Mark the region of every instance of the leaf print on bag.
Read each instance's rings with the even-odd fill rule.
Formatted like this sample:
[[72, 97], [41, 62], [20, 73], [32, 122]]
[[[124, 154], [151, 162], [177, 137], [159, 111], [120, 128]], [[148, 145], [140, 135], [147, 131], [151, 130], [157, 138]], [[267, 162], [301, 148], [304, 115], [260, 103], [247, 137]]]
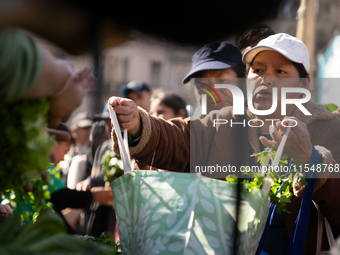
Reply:
[[124, 222], [119, 222], [120, 227], [119, 230], [119, 234], [121, 237], [122, 238], [126, 241], [129, 240], [127, 239], [129, 235], [128, 236], [127, 228]]
[[166, 220], [167, 226], [170, 227], [176, 222], [177, 216], [177, 211], [172, 211], [168, 216]]
[[193, 251], [189, 249], [187, 249], [186, 255], [195, 255], [197, 254]]
[[227, 198], [230, 198], [231, 197], [233, 193], [233, 189], [223, 189], [221, 193], [221, 195]]
[[184, 193], [178, 201], [178, 209], [182, 211], [185, 211], [186, 210], [188, 205], [187, 198], [185, 194]]
[[114, 199], [117, 200], [121, 201], [122, 199], [122, 195], [121, 191], [117, 188], [116, 187], [113, 189]]
[[162, 218], [165, 213], [169, 213], [169, 210], [165, 209], [166, 208], [162, 208], [158, 210], [153, 214], [152, 219], [152, 221], [156, 221]]
[[126, 215], [127, 216], [125, 211], [123, 207], [122, 207], [119, 203], [115, 205], [117, 215], [122, 219], [126, 219]]
[[215, 236], [206, 235], [206, 238], [210, 246], [214, 248], [219, 248], [220, 246], [220, 244], [217, 238], [213, 237]]
[[211, 203], [206, 200], [200, 199], [200, 201], [203, 207], [206, 211], [210, 213], [214, 213], [214, 207]]
[[193, 196], [195, 189], [196, 185], [196, 181], [194, 180], [189, 184], [188, 188], [187, 192], [188, 192], [190, 196]]
[[129, 198], [131, 198], [133, 187], [134, 185], [131, 179], [130, 179], [127, 184], [127, 194]]
[[151, 177], [147, 179], [150, 179], [150, 181], [148, 181], [148, 183], [150, 186], [150, 188], [155, 189], [157, 189], [160, 184], [161, 184], [160, 179], [159, 177]]
[[154, 194], [150, 199], [149, 201], [150, 203], [150, 207], [153, 208], [158, 205], [159, 205], [160, 201], [159, 195], [158, 194]]
[[169, 186], [171, 186], [174, 180], [174, 177], [170, 177], [172, 178], [169, 178], [163, 181], [165, 182], [162, 183], [168, 183]]
[[183, 248], [183, 243], [181, 242], [175, 242], [173, 243], [168, 246], [168, 250], [172, 252], [177, 252], [182, 250]]
[[[178, 198], [178, 195], [175, 189], [172, 188], [174, 187], [168, 186], [167, 188], [167, 192], [162, 196], [162, 200], [164, 200], [161, 202], [167, 203], [174, 199], [177, 195]], [[165, 183], [164, 182], [163, 186], [165, 188], [164, 186], [166, 186], [169, 184]]]
[[152, 235], [156, 233], [156, 232], [160, 226], [160, 224], [155, 224], [151, 226], [147, 229], [145, 237], [148, 238], [152, 236]]
[[145, 184], [141, 185], [141, 189], [140, 193], [142, 197], [146, 200], [148, 200], [151, 194], [152, 194], [150, 190], [147, 186], [148, 185], [143, 185]]
[[215, 230], [217, 229], [215, 224], [210, 218], [203, 216], [202, 219], [204, 225], [209, 229], [213, 231], [217, 231]]
[[199, 189], [202, 195], [206, 197], [206, 198], [210, 198], [211, 197], [211, 193], [207, 187], [205, 185], [201, 184], [200, 186], [199, 184]]

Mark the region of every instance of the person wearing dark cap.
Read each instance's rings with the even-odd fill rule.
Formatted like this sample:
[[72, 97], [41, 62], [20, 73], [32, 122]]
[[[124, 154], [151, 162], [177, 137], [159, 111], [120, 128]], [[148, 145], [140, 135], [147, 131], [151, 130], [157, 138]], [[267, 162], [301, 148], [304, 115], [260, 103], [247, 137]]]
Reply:
[[120, 90], [121, 95], [125, 98], [128, 98], [134, 101], [136, 104], [144, 109], [149, 112], [150, 106], [150, 100], [152, 93], [150, 87], [143, 81], [132, 81], [127, 84], [122, 86]]
[[[192, 66], [190, 71], [183, 80], [183, 84], [186, 84], [192, 78], [201, 78], [228, 79], [228, 83], [239, 86], [239, 87], [243, 88], [242, 84], [239, 84], [239, 78], [245, 78], [245, 65], [242, 61], [242, 55], [236, 46], [227, 41], [223, 41], [219, 42], [213, 42], [205, 45], [194, 53], [192, 60]], [[212, 110], [217, 110], [227, 106], [232, 106], [233, 101], [231, 92], [227, 89], [216, 89], [221, 99], [221, 104], [215, 104], [211, 97], [207, 97], [207, 114]], [[198, 87], [202, 87], [202, 83], [207, 83], [214, 86], [214, 84], [210, 84], [214, 81], [212, 80], [199, 79], [199, 83], [196, 83], [197, 91], [196, 96], [200, 105], [201, 101], [201, 95], [206, 93], [202, 90], [198, 89]], [[196, 112], [200, 109], [196, 110]]]

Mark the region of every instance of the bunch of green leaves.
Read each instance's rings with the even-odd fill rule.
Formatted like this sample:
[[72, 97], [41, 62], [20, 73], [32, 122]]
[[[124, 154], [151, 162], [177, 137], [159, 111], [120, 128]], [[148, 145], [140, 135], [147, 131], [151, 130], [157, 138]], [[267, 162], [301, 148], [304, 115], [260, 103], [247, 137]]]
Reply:
[[0, 255], [11, 255], [15, 254], [26, 255], [78, 255], [109, 255], [116, 254], [114, 248], [100, 243], [87, 242], [76, 237], [67, 234], [63, 221], [60, 216], [52, 212], [50, 208], [42, 210], [42, 211], [35, 222], [26, 226], [21, 226], [20, 218], [18, 214], [13, 215], [13, 217], [7, 219], [0, 227]]
[[17, 187], [10, 189], [6, 190], [1, 196], [3, 203], [10, 204], [11, 207], [18, 211], [23, 224], [31, 223], [31, 222], [35, 221], [41, 210], [47, 207], [51, 207], [51, 204], [46, 201], [51, 198], [48, 188], [52, 181], [50, 177], [48, 177], [45, 179], [41, 178], [33, 180], [31, 180], [32, 187], [32, 191], [27, 191], [22, 187]]
[[102, 158], [101, 165], [103, 173], [104, 179], [104, 181], [112, 183], [111, 182], [113, 181], [124, 174], [123, 165], [123, 163], [120, 156], [116, 154], [111, 150], [107, 150], [104, 154]]
[[114, 249], [114, 253], [111, 254], [121, 255], [120, 248], [120, 241], [119, 241], [116, 243], [114, 239], [114, 237], [108, 238], [107, 239], [106, 235], [104, 231], [99, 238], [91, 236], [86, 235], [77, 237], [83, 240], [89, 242], [93, 242], [108, 245]]
[[30, 180], [39, 178], [44, 173], [50, 162], [50, 147], [54, 144], [53, 137], [49, 136], [46, 129], [47, 125], [47, 114], [49, 110], [49, 102], [45, 99], [38, 99], [34, 100], [25, 100], [9, 104], [0, 104], [0, 157], [0, 190], [3, 191], [13, 187], [18, 188], [22, 187]]
[[[269, 195], [272, 203], [277, 205], [277, 210], [279, 213], [284, 212], [288, 212], [286, 208], [287, 203], [290, 203], [290, 199], [293, 195], [292, 191], [294, 178], [299, 175], [298, 181], [302, 181], [305, 185], [306, 183], [305, 178], [301, 178], [300, 174], [296, 171], [296, 167], [294, 170], [284, 174], [279, 174], [275, 172], [270, 171], [266, 172], [266, 176], [260, 172], [251, 172], [249, 167], [244, 168], [250, 171], [244, 171], [247, 173], [245, 177], [241, 182], [247, 192], [251, 192], [255, 188], [262, 189], [267, 177], [273, 181], [269, 191]], [[272, 162], [275, 157], [276, 153], [272, 148], [267, 148], [263, 151], [253, 155], [257, 157], [257, 160], [261, 166], [265, 163], [268, 154]], [[288, 165], [288, 155], [282, 154], [278, 167]], [[233, 183], [237, 183], [239, 179], [235, 174], [226, 178], [227, 181]]]

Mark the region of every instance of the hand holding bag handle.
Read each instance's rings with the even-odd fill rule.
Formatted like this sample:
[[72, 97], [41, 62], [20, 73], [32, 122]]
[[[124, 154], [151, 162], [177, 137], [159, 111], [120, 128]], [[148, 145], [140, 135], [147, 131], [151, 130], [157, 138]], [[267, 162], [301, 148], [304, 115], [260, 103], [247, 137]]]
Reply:
[[[108, 102], [108, 107], [111, 119], [112, 122], [118, 139], [118, 144], [120, 152], [120, 155], [123, 163], [124, 169], [124, 173], [126, 174], [133, 170], [130, 154], [128, 143], [127, 131], [125, 128], [124, 133], [124, 137], [123, 139], [122, 134], [116, 114], [111, 105]], [[118, 104], [120, 104], [119, 100], [117, 99]]]

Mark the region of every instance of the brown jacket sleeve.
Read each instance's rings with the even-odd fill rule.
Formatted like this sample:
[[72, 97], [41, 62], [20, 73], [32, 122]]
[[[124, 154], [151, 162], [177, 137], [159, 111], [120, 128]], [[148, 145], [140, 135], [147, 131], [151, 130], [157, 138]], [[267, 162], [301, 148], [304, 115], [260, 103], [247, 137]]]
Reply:
[[[180, 172], [190, 172], [190, 162], [194, 162], [197, 165], [206, 165], [212, 163], [220, 163], [227, 162], [231, 164], [230, 159], [235, 157], [229, 153], [230, 157], [226, 157], [223, 150], [226, 150], [226, 144], [231, 144], [232, 140], [235, 136], [232, 135], [232, 131], [228, 125], [224, 125], [220, 127], [214, 127], [213, 119], [220, 118], [233, 118], [231, 114], [233, 108], [224, 108], [223, 111], [215, 111], [207, 116], [202, 120], [186, 118], [187, 119], [175, 118], [170, 121], [166, 121], [160, 118], [156, 118], [150, 115], [142, 109], [139, 109], [143, 127], [141, 138], [137, 146], [130, 148], [131, 156], [137, 160], [157, 168]], [[113, 130], [114, 149], [117, 154], [119, 151], [117, 143], [117, 139]]]

